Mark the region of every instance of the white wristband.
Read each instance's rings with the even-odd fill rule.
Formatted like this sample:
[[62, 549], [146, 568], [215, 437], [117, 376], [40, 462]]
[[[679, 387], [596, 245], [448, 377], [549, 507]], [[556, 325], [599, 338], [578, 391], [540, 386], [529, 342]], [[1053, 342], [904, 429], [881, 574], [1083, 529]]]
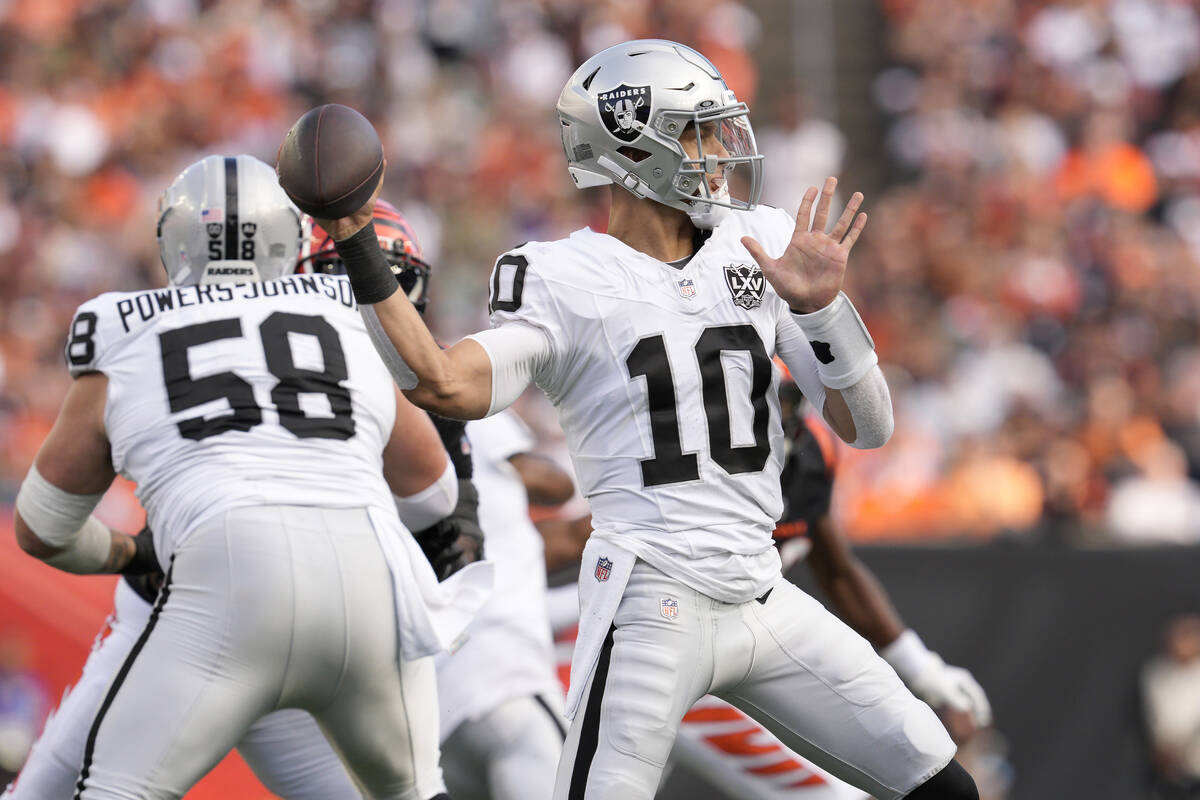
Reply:
[[90, 514], [104, 494], [81, 495], [67, 492], [52, 484], [32, 465], [19, 490], [15, 505], [17, 512], [37, 538], [45, 544], [62, 551], [45, 559], [46, 563], [61, 570], [78, 574], [92, 574], [97, 572], [107, 563], [111, 550], [111, 535], [109, 529]]
[[39, 540], [49, 546], [57, 548], [67, 548], [73, 545], [81, 529], [88, 520], [89, 516], [102, 497], [103, 493], [84, 495], [67, 492], [51, 483], [32, 465], [19, 490], [15, 505], [17, 511]]
[[880, 650], [880, 654], [893, 668], [907, 686], [931, 669], [939, 668], [943, 663], [940, 657], [927, 648], [915, 631], [908, 628], [895, 641]]
[[452, 462], [448, 460], [447, 467], [439, 478], [428, 487], [415, 494], [403, 497], [392, 495], [402, 523], [412, 532], [417, 532], [425, 529], [452, 513], [458, 501], [458, 479]]
[[808, 314], [792, 313], [793, 319], [808, 339], [818, 361], [818, 374], [823, 384], [830, 389], [840, 390], [853, 385], [863, 378], [878, 362], [873, 340], [857, 311], [844, 292], [840, 292], [834, 301], [818, 311]]
[[63, 571], [76, 574], [94, 574], [100, 572], [108, 561], [112, 550], [112, 537], [110, 529], [93, 516], [89, 516], [78, 532], [74, 542], [61, 552], [44, 559], [45, 563]]

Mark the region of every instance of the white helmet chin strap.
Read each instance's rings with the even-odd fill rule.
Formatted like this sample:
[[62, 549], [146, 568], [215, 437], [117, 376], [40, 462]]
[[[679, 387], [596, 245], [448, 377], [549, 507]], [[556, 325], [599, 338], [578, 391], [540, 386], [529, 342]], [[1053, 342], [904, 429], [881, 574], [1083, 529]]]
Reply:
[[[695, 228], [705, 230], [712, 229], [721, 223], [728, 215], [730, 208], [724, 205], [717, 205], [698, 199], [692, 203], [692, 209], [687, 212]], [[728, 203], [729, 192], [727, 183], [722, 182], [720, 188], [712, 194], [712, 199]]]

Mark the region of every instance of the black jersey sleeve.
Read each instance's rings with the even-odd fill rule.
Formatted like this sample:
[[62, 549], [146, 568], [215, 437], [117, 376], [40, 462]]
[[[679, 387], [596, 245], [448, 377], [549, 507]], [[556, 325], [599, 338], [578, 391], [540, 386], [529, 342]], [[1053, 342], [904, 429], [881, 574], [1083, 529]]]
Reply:
[[472, 482], [473, 468], [470, 445], [464, 422], [429, 414], [437, 430], [458, 478], [459, 492], [457, 505], [451, 514], [426, 529], [414, 532], [414, 536], [434, 570], [439, 580], [443, 580], [469, 563], [483, 558], [483, 535], [478, 518], [478, 494]]
[[450, 419], [430, 413], [429, 416], [435, 427], [453, 465], [457, 477], [461, 480], [472, 478], [473, 474], [470, 445], [465, 429], [466, 423], [462, 421]]
[[803, 535], [823, 516], [829, 511], [832, 494], [835, 468], [835, 445], [828, 431], [820, 428], [823, 423], [814, 417], [806, 416], [798, 427], [792, 447], [781, 476], [784, 510], [775, 532], [777, 542], [799, 535]]

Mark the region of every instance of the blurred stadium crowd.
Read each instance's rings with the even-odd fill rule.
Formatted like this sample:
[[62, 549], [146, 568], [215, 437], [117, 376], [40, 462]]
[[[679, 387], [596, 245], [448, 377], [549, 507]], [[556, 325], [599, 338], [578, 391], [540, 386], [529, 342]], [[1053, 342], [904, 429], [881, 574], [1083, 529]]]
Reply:
[[[887, 154], [886, 186], [867, 194], [871, 223], [851, 262], [850, 291], [874, 334], [897, 401], [897, 433], [887, 448], [846, 458], [837, 497], [838, 518], [858, 540], [989, 538], [1001, 535], [1062, 537], [1072, 542], [1200, 541], [1200, 16], [1191, 0], [884, 0], [885, 50], [873, 87], [880, 153]], [[521, 242], [604, 224], [603, 196], [573, 190], [564, 171], [552, 104], [575, 63], [610, 43], [643, 35], [678, 39], [708, 54], [753, 109], [772, 202], [793, 208], [806, 184], [843, 170], [852, 184], [858, 158], [834, 123], [806, 115], [803, 88], [758, 92], [763, 52], [790, 46], [761, 3], [718, 0], [358, 0], [57, 0], [0, 1], [0, 400], [0, 503], [9, 501], [55, 414], [67, 381], [60, 350], [75, 306], [97, 292], [162, 284], [153, 227], [156, 197], [176, 171], [203, 152], [248, 152], [271, 161], [284, 130], [311, 105], [337, 101], [360, 109], [379, 124], [389, 159], [387, 196], [408, 214], [435, 268], [433, 314], [447, 339], [485, 325], [486, 275], [496, 255]]]

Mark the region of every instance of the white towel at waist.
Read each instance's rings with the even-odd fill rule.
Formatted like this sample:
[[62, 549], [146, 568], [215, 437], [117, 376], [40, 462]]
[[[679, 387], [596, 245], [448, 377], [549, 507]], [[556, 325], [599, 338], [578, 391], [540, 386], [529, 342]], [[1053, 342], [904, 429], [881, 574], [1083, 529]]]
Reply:
[[579, 581], [579, 629], [571, 664], [570, 683], [566, 704], [566, 717], [573, 719], [578, 709], [583, 691], [594, 670], [602, 647], [611, 626], [637, 557], [608, 538], [593, 533], [583, 552]]
[[401, 657], [410, 661], [453, 648], [477, 612], [491, 596], [494, 579], [494, 565], [486, 561], [472, 563], [440, 583], [416, 541], [400, 522], [395, 513], [372, 507], [369, 514], [393, 580]]

